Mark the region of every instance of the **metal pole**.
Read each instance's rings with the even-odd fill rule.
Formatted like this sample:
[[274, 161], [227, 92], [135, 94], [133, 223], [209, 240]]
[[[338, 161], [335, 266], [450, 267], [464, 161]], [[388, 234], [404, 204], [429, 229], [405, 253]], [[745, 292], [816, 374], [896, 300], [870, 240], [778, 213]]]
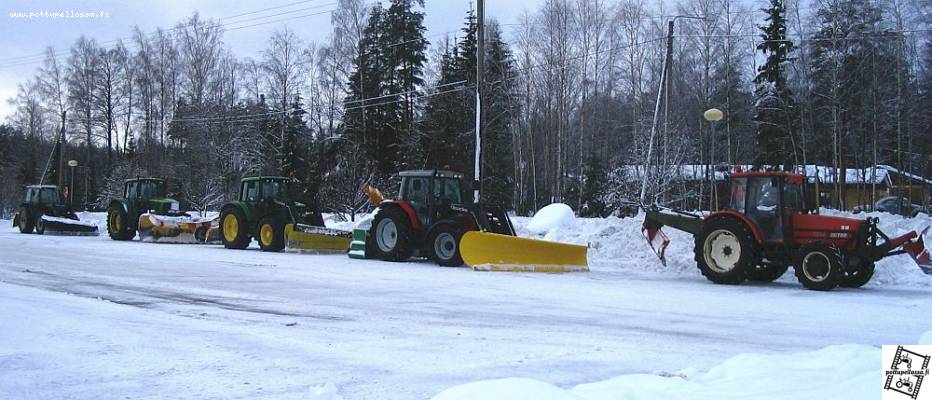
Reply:
[[640, 194], [640, 202], [643, 206], [645, 204], [647, 184], [648, 180], [650, 165], [652, 160], [653, 148], [659, 118], [659, 114], [661, 103], [666, 86], [668, 66], [669, 61], [672, 55], [673, 36], [674, 28], [674, 20], [670, 20], [668, 23], [667, 48], [661, 73], [661, 81], [655, 105], [653, 120], [651, 129], [647, 155], [645, 165], [644, 172]]
[[481, 96], [484, 77], [485, 42], [484, 37], [484, 0], [477, 0], [477, 64], [476, 93], [475, 148], [474, 173], [474, 202], [478, 203], [480, 201], [481, 179], [481, 153], [482, 111]]
[[69, 192], [68, 207], [72, 210], [74, 210], [73, 201], [75, 184], [74, 186], [75, 178], [75, 167], [71, 165], [71, 172], [70, 187]]
[[710, 142], [710, 166], [711, 170], [710, 181], [710, 193], [711, 211], [717, 211], [717, 193], [715, 183], [716, 179], [715, 160], [715, 144], [716, 136], [715, 121], [710, 121], [711, 131], [712, 136]]

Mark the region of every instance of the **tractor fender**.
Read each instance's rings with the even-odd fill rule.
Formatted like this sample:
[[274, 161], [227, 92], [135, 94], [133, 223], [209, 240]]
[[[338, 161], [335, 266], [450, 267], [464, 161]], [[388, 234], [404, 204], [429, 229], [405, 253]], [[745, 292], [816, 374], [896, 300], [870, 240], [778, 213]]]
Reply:
[[478, 231], [478, 229], [475, 225], [475, 223], [462, 216], [455, 216], [457, 217], [442, 220], [435, 223], [430, 226], [424, 238], [430, 238], [434, 232], [441, 227], [448, 226], [461, 229], [464, 233], [470, 231]]
[[115, 199], [110, 201], [108, 208], [115, 207], [122, 207], [124, 211], [128, 213], [129, 215], [129, 206], [127, 201], [122, 199]]
[[380, 206], [384, 208], [391, 207], [397, 207], [403, 211], [408, 217], [412, 227], [416, 230], [421, 229], [421, 224], [412, 206], [405, 201], [401, 200], [384, 201]]
[[12, 222], [12, 226], [16, 228], [19, 224], [20, 213], [18, 212], [17, 211], [14, 215]]
[[752, 233], [757, 243], [763, 243], [763, 237], [758, 226], [751, 221], [746, 215], [730, 210], [726, 210], [724, 211], [716, 211], [706, 217], [704, 221], [708, 221], [714, 218], [735, 218], [747, 227]]

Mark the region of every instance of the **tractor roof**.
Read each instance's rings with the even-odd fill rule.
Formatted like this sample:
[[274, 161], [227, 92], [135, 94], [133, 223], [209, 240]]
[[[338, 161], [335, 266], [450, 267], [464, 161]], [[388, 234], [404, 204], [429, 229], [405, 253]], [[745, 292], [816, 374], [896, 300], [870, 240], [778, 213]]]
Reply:
[[125, 182], [142, 181], [155, 181], [164, 182], [165, 180], [166, 179], [151, 177], [138, 177], [140, 178], [136, 178], [126, 179]]
[[742, 171], [740, 172], [735, 172], [730, 175], [733, 177], [785, 177], [792, 183], [802, 183], [806, 178], [802, 175], [797, 173], [782, 171]]
[[241, 183], [242, 182], [261, 181], [268, 180], [290, 181], [291, 179], [286, 177], [278, 176], [256, 176], [254, 177], [246, 177], [241, 179]]
[[26, 187], [30, 189], [58, 189], [58, 187], [54, 185], [27, 185]]
[[445, 170], [411, 170], [407, 171], [403, 171], [399, 173], [399, 176], [404, 177], [434, 177], [455, 178], [460, 179], [464, 177], [464, 174], [456, 172]]

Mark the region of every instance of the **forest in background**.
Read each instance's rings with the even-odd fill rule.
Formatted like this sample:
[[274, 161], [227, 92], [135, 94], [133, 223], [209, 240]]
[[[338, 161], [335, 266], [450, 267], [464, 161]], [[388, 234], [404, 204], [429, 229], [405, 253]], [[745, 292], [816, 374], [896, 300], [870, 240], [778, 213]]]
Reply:
[[[932, 45], [930, 41], [930, 0], [772, 0], [753, 2], [730, 0], [657, 1], [639, 0], [549, 0], [507, 25], [486, 17], [482, 179], [483, 199], [526, 214], [554, 201], [566, 202], [583, 215], [605, 215], [638, 198], [642, 171], [647, 165], [650, 200], [678, 206], [701, 194], [703, 187], [675, 190], [682, 165], [718, 163], [781, 166], [816, 164], [842, 169], [887, 164], [918, 175], [931, 176]], [[239, 178], [258, 174], [294, 176], [302, 202], [349, 217], [367, 207], [361, 186], [372, 183], [392, 193], [392, 174], [402, 169], [451, 167], [472, 177], [476, 74], [476, 20], [473, 11], [464, 9], [462, 30], [427, 34], [422, 0], [365, 1], [341, 0], [330, 12], [332, 33], [324, 43], [309, 42], [283, 22], [257, 57], [237, 58], [223, 33], [264, 23], [241, 19], [222, 23], [195, 14], [174, 26], [146, 33], [136, 28], [128, 38], [109, 41], [79, 35], [69, 49], [46, 49], [33, 76], [25, 77], [11, 103], [15, 111], [0, 128], [0, 214], [7, 214], [20, 200], [23, 184], [65, 181], [52, 149], [63, 136], [65, 158], [79, 161], [74, 193], [81, 207], [96, 210], [121, 193], [123, 179], [138, 176], [174, 177], [180, 199], [195, 210], [214, 210], [236, 192]], [[675, 19], [669, 78], [660, 92], [669, 20]], [[726, 115], [713, 131], [701, 115], [714, 106]], [[24, 61], [0, 58], [0, 68]]]

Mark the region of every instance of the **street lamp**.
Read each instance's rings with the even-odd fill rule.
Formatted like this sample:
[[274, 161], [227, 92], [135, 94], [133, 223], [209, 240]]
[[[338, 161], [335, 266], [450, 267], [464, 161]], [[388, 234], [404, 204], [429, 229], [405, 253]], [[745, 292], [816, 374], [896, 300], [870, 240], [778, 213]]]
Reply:
[[73, 199], [75, 176], [75, 169], [79, 164], [77, 160], [69, 160], [67, 163], [71, 170], [71, 178], [70, 187], [68, 191], [68, 208], [74, 209], [73, 203]]
[[714, 168], [715, 162], [715, 142], [716, 136], [715, 127], [715, 123], [723, 118], [723, 112], [716, 108], [710, 108], [704, 112], [703, 117], [710, 123], [711, 129], [710, 152], [710, 166], [711, 170], [710, 179], [710, 207], [711, 211], [715, 211], [717, 208], [715, 180], [715, 176], [716, 172]]

